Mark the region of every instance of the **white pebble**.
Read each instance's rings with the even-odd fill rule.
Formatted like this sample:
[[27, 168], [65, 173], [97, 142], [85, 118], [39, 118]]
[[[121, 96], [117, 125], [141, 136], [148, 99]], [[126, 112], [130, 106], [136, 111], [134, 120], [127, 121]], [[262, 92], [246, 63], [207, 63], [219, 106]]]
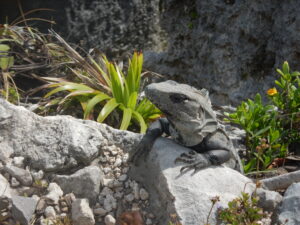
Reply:
[[125, 163], [127, 162], [129, 158], [129, 154], [127, 153], [126, 152], [122, 158], [122, 162]]
[[129, 202], [132, 202], [134, 199], [135, 198], [133, 194], [129, 194], [125, 196], [125, 200]]
[[112, 215], [109, 215], [105, 216], [105, 224], [108, 225], [115, 225], [116, 224], [116, 220]]
[[51, 206], [47, 206], [49, 207], [46, 207], [44, 214], [46, 218], [55, 218], [56, 217], [56, 213], [54, 208]]
[[117, 167], [121, 166], [122, 162], [121, 158], [117, 158], [115, 161], [114, 166]]
[[13, 163], [16, 167], [23, 168], [24, 166], [24, 157], [14, 157], [13, 159]]

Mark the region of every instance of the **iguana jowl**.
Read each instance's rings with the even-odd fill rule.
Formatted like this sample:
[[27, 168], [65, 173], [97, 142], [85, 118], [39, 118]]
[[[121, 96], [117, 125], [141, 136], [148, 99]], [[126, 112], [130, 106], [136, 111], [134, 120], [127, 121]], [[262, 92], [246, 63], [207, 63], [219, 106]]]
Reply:
[[174, 81], [168, 81], [151, 84], [146, 87], [145, 94], [150, 101], [156, 105], [166, 116], [166, 118], [161, 118], [153, 123], [151, 125], [142, 139], [137, 149], [130, 159], [134, 162], [143, 155], [146, 157], [150, 151], [156, 139], [164, 133], [173, 137], [175, 141], [184, 146], [193, 150], [188, 153], [184, 153], [174, 161], [181, 161], [188, 164], [182, 167], [181, 171], [188, 169], [193, 169], [197, 170], [212, 165], [218, 165], [227, 161], [233, 157], [231, 143], [228, 137], [225, 133], [219, 126], [214, 112], [211, 107], [211, 103], [208, 95], [208, 91], [204, 89], [198, 90], [186, 84], [180, 84]]

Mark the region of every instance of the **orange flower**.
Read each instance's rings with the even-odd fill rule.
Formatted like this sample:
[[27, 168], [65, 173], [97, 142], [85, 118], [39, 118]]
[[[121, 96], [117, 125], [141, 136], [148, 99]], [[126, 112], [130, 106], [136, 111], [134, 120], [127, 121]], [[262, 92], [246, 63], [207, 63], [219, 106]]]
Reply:
[[275, 88], [270, 88], [267, 92], [267, 93], [269, 96], [273, 96], [278, 93], [277, 89]]

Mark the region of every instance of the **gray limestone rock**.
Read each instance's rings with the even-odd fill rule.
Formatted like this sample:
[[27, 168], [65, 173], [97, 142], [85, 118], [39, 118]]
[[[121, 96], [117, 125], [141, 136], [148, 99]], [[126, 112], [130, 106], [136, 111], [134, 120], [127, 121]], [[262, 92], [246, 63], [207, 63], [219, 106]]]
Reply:
[[103, 184], [103, 174], [99, 167], [95, 166], [90, 166], [79, 170], [73, 174], [71, 175], [56, 175], [55, 180], [60, 186], [63, 189], [64, 193], [74, 193], [76, 197], [81, 198], [88, 198], [91, 203], [95, 203], [100, 192], [101, 184], [102, 182]]
[[300, 224], [300, 216], [299, 218], [300, 212], [300, 183], [293, 183], [286, 191], [283, 198], [282, 203], [279, 209], [278, 216], [278, 222], [279, 224], [292, 225], [296, 225]]
[[49, 202], [50, 200], [50, 203], [55, 204], [57, 205], [60, 198], [61, 197], [63, 196], [63, 192], [60, 186], [55, 183], [51, 182], [53, 183], [50, 183], [47, 189], [48, 193], [45, 197]]
[[283, 197], [277, 192], [273, 191], [266, 190], [262, 188], [258, 188], [256, 191], [257, 196], [259, 197], [258, 206], [262, 208], [266, 211], [270, 212], [274, 212], [274, 211], [281, 202]]
[[15, 194], [13, 189], [11, 189], [10, 185], [6, 178], [0, 174], [0, 196], [3, 197], [11, 198], [12, 195]]
[[11, 176], [16, 178], [22, 185], [28, 186], [32, 185], [33, 180], [30, 172], [24, 169], [18, 167], [12, 166], [6, 166], [2, 169], [5, 171], [11, 175]]
[[[246, 192], [251, 194], [254, 189], [254, 185], [252, 181], [238, 172], [229, 168], [222, 166], [212, 166], [197, 172], [189, 171], [183, 174], [180, 173], [180, 169], [183, 164], [174, 164], [174, 160], [182, 153], [190, 150], [185, 148], [166, 138], [159, 138], [155, 143], [150, 153], [147, 161], [138, 167], [132, 168], [130, 175], [143, 183], [149, 192], [150, 199], [150, 204], [154, 212], [159, 219], [159, 224], [167, 224], [170, 219], [168, 216], [175, 213], [181, 218], [181, 223], [187, 225], [204, 224], [212, 204], [210, 199], [216, 196], [220, 197], [220, 206], [226, 207], [228, 202], [239, 196], [246, 186]], [[216, 207], [212, 210], [212, 215], [209, 222], [211, 224], [216, 224]]]
[[95, 223], [95, 221], [94, 216], [92, 210], [89, 206], [89, 203], [87, 199], [76, 199], [72, 204], [72, 218], [74, 225], [94, 225]]
[[23, 225], [27, 225], [31, 224], [30, 222], [33, 217], [37, 203], [37, 200], [32, 198], [17, 196], [13, 196], [12, 199], [12, 216], [15, 220], [20, 222]]
[[0, 135], [3, 139], [3, 143], [9, 148], [13, 149], [15, 155], [24, 157], [34, 169], [48, 171], [54, 171], [65, 170], [71, 167], [75, 167], [79, 164], [89, 164], [101, 151], [102, 147], [110, 145], [115, 145], [120, 147], [129, 152], [139, 142], [141, 135], [130, 132], [117, 130], [106, 125], [91, 121], [87, 121], [73, 118], [69, 116], [57, 116], [41, 117], [21, 107], [13, 105], [0, 98]]

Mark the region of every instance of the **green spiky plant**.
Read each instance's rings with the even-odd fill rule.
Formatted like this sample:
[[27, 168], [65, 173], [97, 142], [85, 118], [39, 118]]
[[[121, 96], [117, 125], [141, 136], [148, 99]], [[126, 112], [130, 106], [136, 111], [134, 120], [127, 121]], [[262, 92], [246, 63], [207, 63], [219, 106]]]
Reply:
[[[119, 128], [126, 131], [133, 121], [137, 122], [141, 133], [145, 133], [149, 121], [160, 116], [160, 112], [150, 101], [145, 98], [139, 100], [138, 98], [142, 73], [143, 53], [134, 52], [132, 59], [129, 59], [127, 75], [125, 75], [117, 64], [109, 61], [104, 55], [100, 56], [99, 63], [90, 56], [86, 60], [60, 37], [59, 35], [55, 34], [58, 39], [64, 46], [68, 50], [69, 56], [77, 65], [81, 65], [81, 68], [77, 67], [71, 69], [80, 82], [74, 82], [64, 81], [60, 79], [52, 78], [44, 78], [53, 83], [46, 86], [49, 88], [55, 88], [45, 95], [45, 99], [59, 92], [66, 91], [70, 93], [58, 101], [61, 106], [71, 100], [76, 100], [80, 102], [83, 112], [84, 119], [91, 119], [96, 113], [98, 122], [102, 122], [114, 111], [122, 113], [122, 117]], [[100, 110], [98, 111], [98, 106], [100, 106]]]

